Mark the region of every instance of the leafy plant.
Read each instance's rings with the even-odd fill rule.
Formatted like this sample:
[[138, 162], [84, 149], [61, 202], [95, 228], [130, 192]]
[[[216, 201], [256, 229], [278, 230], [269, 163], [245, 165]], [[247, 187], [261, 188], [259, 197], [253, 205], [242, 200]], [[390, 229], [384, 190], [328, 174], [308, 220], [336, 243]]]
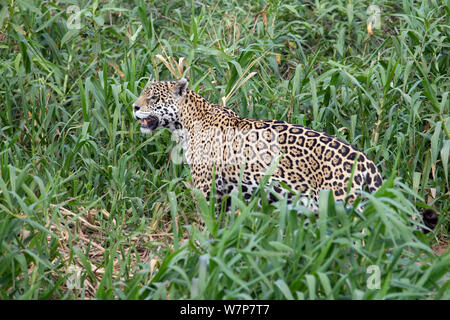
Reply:
[[[449, 197], [448, 161], [450, 144], [449, 102], [449, 6], [438, 1], [371, 1], [381, 12], [381, 30], [371, 26], [368, 33], [368, 3], [364, 1], [163, 1], [78, 1], [79, 7], [71, 7], [73, 1], [0, 1], [0, 277], [0, 299], [340, 299], [449, 299], [448, 249], [435, 253], [431, 248], [443, 248], [448, 243]], [[283, 198], [273, 206], [258, 206], [259, 193], [248, 204], [237, 194], [231, 196], [236, 214], [215, 216], [216, 209], [193, 189], [188, 167], [170, 160], [175, 143], [167, 130], [148, 136], [141, 135], [130, 106], [150, 80], [173, 80], [182, 74], [190, 79], [190, 87], [213, 102], [225, 104], [244, 117], [286, 120], [328, 132], [361, 148], [378, 164], [386, 182], [376, 195], [361, 195], [362, 210], [346, 208], [323, 192], [318, 217], [298, 205], [288, 206]], [[410, 224], [423, 209], [433, 207], [440, 215], [436, 232], [423, 236]]]

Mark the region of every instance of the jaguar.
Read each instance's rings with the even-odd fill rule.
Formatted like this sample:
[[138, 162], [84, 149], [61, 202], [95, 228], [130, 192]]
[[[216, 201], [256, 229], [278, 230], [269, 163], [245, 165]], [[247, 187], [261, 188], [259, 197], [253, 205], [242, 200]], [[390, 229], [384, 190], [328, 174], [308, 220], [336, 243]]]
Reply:
[[224, 106], [212, 103], [196, 92], [188, 88], [188, 81], [183, 78], [177, 81], [156, 81], [146, 87], [139, 98], [133, 104], [133, 115], [140, 123], [141, 133], [150, 134], [158, 128], [167, 128], [179, 138], [186, 160], [189, 166], [194, 187], [200, 190], [208, 200], [214, 186], [216, 201], [221, 201], [233, 192], [240, 190], [246, 200], [251, 199], [263, 180], [269, 185], [268, 200], [274, 202], [285, 196], [291, 202], [300, 192], [300, 201], [312, 210], [317, 210], [319, 194], [321, 190], [331, 190], [336, 201], [345, 201], [352, 205], [360, 189], [373, 193], [382, 185], [382, 178], [376, 166], [364, 152], [336, 137], [304, 126], [283, 121], [250, 119], [241, 117], [234, 111]]

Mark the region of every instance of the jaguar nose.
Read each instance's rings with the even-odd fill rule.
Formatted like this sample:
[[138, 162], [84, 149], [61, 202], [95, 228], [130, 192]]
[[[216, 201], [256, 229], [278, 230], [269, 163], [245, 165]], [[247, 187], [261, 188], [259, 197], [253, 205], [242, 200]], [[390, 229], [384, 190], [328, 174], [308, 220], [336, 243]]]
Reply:
[[136, 112], [140, 110], [140, 106], [135, 103], [133, 105], [133, 110]]

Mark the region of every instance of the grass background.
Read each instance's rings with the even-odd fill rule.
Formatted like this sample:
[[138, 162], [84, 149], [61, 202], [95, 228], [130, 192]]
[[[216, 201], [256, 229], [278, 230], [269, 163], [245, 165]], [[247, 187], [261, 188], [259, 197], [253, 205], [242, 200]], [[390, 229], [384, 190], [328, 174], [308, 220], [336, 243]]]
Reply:
[[[448, 299], [450, 255], [448, 249], [449, 192], [448, 163], [450, 145], [449, 98], [449, 29], [450, 5], [448, 1], [375, 0], [371, 1], [74, 1], [0, 0], [0, 299], [183, 299]], [[273, 206], [256, 206], [259, 195], [247, 205], [238, 195], [233, 195], [233, 205], [241, 214], [224, 216], [221, 224], [214, 217], [214, 209], [193, 189], [188, 168], [169, 159], [174, 144], [169, 133], [162, 130], [150, 136], [141, 135], [130, 106], [149, 80], [173, 80], [180, 71], [190, 79], [190, 87], [217, 104], [226, 96], [227, 105], [242, 116], [289, 121], [325, 131], [357, 146], [376, 162], [386, 182], [376, 195], [363, 195], [364, 210], [359, 213], [334, 203], [327, 193], [321, 194], [319, 215], [305, 229], [303, 216], [297, 217], [298, 207], [288, 207], [283, 200]], [[410, 223], [420, 210], [431, 207], [441, 214], [436, 232], [426, 235], [416, 233]], [[381, 28], [367, 33], [368, 5], [377, 5], [381, 10]], [[72, 21], [70, 4], [80, 6], [80, 29], [69, 29], [66, 23]], [[374, 289], [370, 286], [372, 265], [379, 267], [380, 285]], [[73, 275], [79, 274], [80, 285], [71, 290]]]

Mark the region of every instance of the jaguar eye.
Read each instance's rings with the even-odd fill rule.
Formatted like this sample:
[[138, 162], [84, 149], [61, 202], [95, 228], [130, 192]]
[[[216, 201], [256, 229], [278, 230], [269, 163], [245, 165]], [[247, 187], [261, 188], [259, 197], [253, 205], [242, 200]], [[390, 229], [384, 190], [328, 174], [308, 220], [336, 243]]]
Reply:
[[147, 99], [148, 101], [152, 101], [156, 99], [156, 96], [154, 95]]

